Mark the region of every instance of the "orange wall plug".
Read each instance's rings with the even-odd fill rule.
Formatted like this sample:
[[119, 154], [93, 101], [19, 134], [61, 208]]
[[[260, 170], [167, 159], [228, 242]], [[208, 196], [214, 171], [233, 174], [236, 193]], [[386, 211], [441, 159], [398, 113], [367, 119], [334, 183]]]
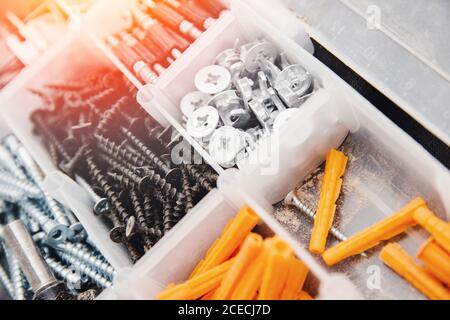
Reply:
[[281, 294], [280, 300], [296, 300], [298, 295], [299, 290], [301, 290], [307, 277], [309, 271], [307, 267], [304, 263], [293, 256], [291, 259], [287, 278], [285, 286]]
[[450, 300], [450, 291], [448, 290], [438, 281], [417, 264], [411, 256], [410, 257], [399, 244], [393, 243], [384, 247], [380, 254], [381, 260], [398, 274], [403, 277], [415, 287], [432, 300]]
[[429, 208], [425, 206], [415, 211], [414, 215], [414, 219], [424, 228], [431, 233], [433, 237], [439, 245], [449, 253], [450, 253], [450, 225], [444, 221], [438, 218]]
[[339, 197], [342, 185], [342, 177], [345, 171], [348, 159], [343, 153], [333, 149], [329, 152], [327, 156], [324, 176], [321, 189], [320, 198], [310, 242], [309, 250], [314, 253], [321, 254], [325, 250], [328, 234], [333, 223], [336, 209], [336, 202]]
[[234, 258], [218, 266], [215, 267], [210, 270], [190, 279], [184, 283], [175, 286], [171, 286], [157, 296], [157, 300], [196, 300], [200, 298], [219, 287], [220, 284], [227, 272], [234, 262]]
[[191, 278], [204, 272], [222, 263], [231, 257], [260, 220], [260, 219], [252, 209], [245, 205], [240, 211], [236, 217], [229, 223], [218, 240], [213, 245], [206, 255], [205, 259], [201, 261], [192, 274]]
[[259, 291], [258, 300], [276, 300], [280, 299], [281, 294], [286, 282], [290, 265], [291, 258], [293, 257], [293, 253], [289, 245], [278, 237], [265, 240], [265, 245], [267, 252], [267, 259], [265, 268], [261, 283], [261, 287]]
[[228, 300], [235, 289], [238, 283], [241, 281], [246, 269], [249, 267], [256, 257], [261, 253], [263, 246], [263, 238], [259, 235], [251, 233], [245, 240], [239, 252], [234, 260], [234, 264], [232, 265], [223, 279], [220, 286], [216, 292], [213, 298], [215, 300]]
[[437, 243], [432, 237], [420, 248], [417, 254], [417, 258], [424, 262], [426, 266], [427, 271], [433, 275], [438, 279], [450, 287], [450, 255], [443, 249]]
[[425, 201], [421, 198], [416, 198], [399, 211], [372, 226], [371, 226], [351, 237], [347, 240], [325, 251], [322, 256], [327, 265], [331, 266], [351, 256], [356, 255], [378, 245], [381, 241], [389, 239], [403, 232], [412, 226], [416, 225], [416, 222], [413, 217], [414, 211], [418, 208], [425, 205]]

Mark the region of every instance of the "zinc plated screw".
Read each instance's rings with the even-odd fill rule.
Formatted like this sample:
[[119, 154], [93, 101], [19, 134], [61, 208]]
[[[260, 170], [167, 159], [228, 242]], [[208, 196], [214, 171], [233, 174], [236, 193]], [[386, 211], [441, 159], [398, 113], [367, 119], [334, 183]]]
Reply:
[[33, 219], [38, 222], [42, 229], [47, 235], [47, 241], [50, 243], [55, 243], [55, 244], [64, 242], [67, 238], [69, 232], [67, 226], [59, 223], [49, 218], [45, 212], [40, 207], [28, 200], [21, 202], [21, 206], [26, 213]]
[[4, 268], [0, 264], [0, 281], [12, 299], [16, 295], [14, 294], [15, 292], [14, 287], [6, 272]]
[[82, 284], [82, 280], [80, 275], [75, 269], [67, 267], [60, 262], [48, 256], [44, 256], [45, 261], [53, 273], [54, 273], [62, 279], [68, 285], [69, 289], [80, 289]]
[[18, 179], [27, 181], [27, 178], [24, 172], [17, 164], [12, 154], [2, 145], [0, 145], [0, 165], [4, 167], [9, 171], [15, 175]]
[[14, 256], [10, 255], [8, 257], [9, 264], [12, 283], [14, 290], [14, 299], [17, 300], [24, 300], [26, 299], [25, 294], [25, 290], [26, 292], [24, 285], [25, 281], [24, 276], [20, 267], [18, 261]]
[[5, 200], [9, 202], [16, 203], [24, 199], [25, 197], [25, 193], [24, 191], [9, 185], [2, 184], [1, 186], [0, 184], [0, 199]]
[[10, 185], [16, 188], [25, 192], [29, 197], [37, 199], [41, 197], [42, 193], [40, 189], [34, 185], [25, 180], [20, 180], [15, 177], [12, 175], [5, 172], [0, 172], [0, 182], [6, 184]]
[[54, 246], [55, 249], [60, 250], [78, 259], [87, 265], [97, 270], [104, 275], [109, 278], [113, 277], [115, 272], [114, 268], [108, 263], [104, 261], [98, 257], [92, 254], [87, 247], [81, 244], [75, 245], [69, 242], [65, 242], [67, 243], [62, 243]]
[[58, 253], [61, 258], [68, 263], [77, 271], [82, 274], [86, 275], [97, 285], [102, 288], [107, 288], [112, 286], [112, 282], [108, 279], [103, 276], [94, 269], [90, 267], [75, 257], [63, 252], [62, 253]]
[[[316, 217], [316, 214], [296, 196], [295, 191], [291, 191], [286, 197], [284, 200], [285, 205], [292, 206], [296, 207], [299, 210], [304, 214], [314, 221]], [[330, 232], [337, 239], [341, 241], [343, 241], [347, 240], [347, 237], [339, 230], [334, 227], [331, 227]]]

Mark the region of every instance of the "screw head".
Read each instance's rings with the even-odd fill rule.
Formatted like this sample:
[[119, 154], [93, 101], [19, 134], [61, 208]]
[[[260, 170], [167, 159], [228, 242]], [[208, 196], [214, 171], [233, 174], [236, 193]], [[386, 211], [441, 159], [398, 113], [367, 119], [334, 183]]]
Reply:
[[210, 137], [214, 132], [219, 124], [219, 113], [214, 107], [208, 106], [206, 107], [202, 107], [196, 110], [189, 118], [187, 124], [187, 131], [193, 138], [200, 139], [206, 139]]
[[238, 155], [244, 147], [244, 142], [242, 136], [238, 130], [230, 126], [223, 126], [217, 130], [213, 135], [210, 142], [209, 147], [209, 153], [217, 163], [223, 167], [228, 168], [233, 167], [236, 163], [236, 159]]
[[58, 224], [51, 228], [47, 234], [47, 238], [46, 242], [50, 245], [52, 245], [56, 246], [65, 242], [66, 241], [69, 234], [70, 233], [66, 225]]
[[78, 222], [71, 225], [68, 230], [69, 232], [68, 237], [71, 241], [76, 242], [80, 242], [84, 241], [87, 237], [87, 233], [81, 223]]
[[220, 53], [214, 60], [214, 64], [222, 66], [228, 69], [230, 69], [232, 65], [241, 61], [241, 57], [239, 51], [234, 48], [230, 48], [232, 49], [227, 49]]
[[279, 52], [277, 46], [264, 40], [259, 40], [259, 41], [252, 43], [246, 45], [241, 48], [241, 59], [245, 64], [246, 70], [251, 73], [255, 73], [260, 70], [260, 61], [263, 60], [275, 61], [278, 56]]
[[109, 202], [107, 198], [101, 198], [100, 200], [96, 202], [93, 209], [95, 214], [95, 215], [100, 216], [107, 215], [105, 214], [109, 213], [111, 208]]
[[180, 103], [180, 107], [182, 112], [185, 117], [189, 118], [195, 110], [199, 109], [197, 108], [208, 106], [208, 102], [211, 98], [212, 97], [208, 94], [200, 91], [194, 91], [189, 93], [183, 97]]
[[198, 72], [195, 77], [195, 85], [198, 90], [204, 93], [213, 95], [230, 88], [231, 84], [231, 73], [225, 68], [221, 66], [215, 65], [211, 65], [205, 67]]
[[117, 226], [110, 230], [109, 236], [111, 240], [112, 241], [116, 243], [121, 244], [125, 242], [126, 241], [125, 232], [125, 227], [121, 226]]
[[314, 81], [312, 76], [303, 66], [296, 64], [298, 65], [292, 65], [283, 70], [278, 76], [275, 81], [275, 85], [274, 86], [280, 96], [287, 105], [292, 108], [300, 107], [300, 106], [305, 100], [305, 95], [312, 92], [313, 88], [313, 83]]

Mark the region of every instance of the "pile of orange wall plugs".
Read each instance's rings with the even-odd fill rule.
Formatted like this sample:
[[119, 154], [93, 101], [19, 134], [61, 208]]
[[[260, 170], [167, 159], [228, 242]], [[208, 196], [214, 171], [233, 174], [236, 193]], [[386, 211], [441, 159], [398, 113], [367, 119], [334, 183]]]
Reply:
[[299, 260], [295, 257], [289, 245], [277, 237], [264, 239], [252, 231], [260, 219], [249, 207], [243, 207], [235, 218], [230, 221], [223, 231], [221, 235], [212, 245], [186, 282], [178, 285], [169, 285], [167, 289], [156, 297], [161, 300], [263, 300], [310, 300], [314, 299], [302, 289], [308, 274], [308, 268]]
[[417, 254], [417, 258], [422, 261], [424, 265], [420, 265], [397, 243], [388, 244], [381, 250], [380, 259], [398, 274], [403, 277], [424, 294], [431, 299], [450, 299], [450, 225], [436, 216], [427, 206], [423, 198], [416, 198], [401, 209], [385, 219], [371, 226], [333, 247], [325, 250], [328, 234], [332, 225], [336, 209], [336, 201], [339, 196], [342, 185], [342, 179], [348, 159], [343, 153], [332, 149], [328, 154], [318, 208], [310, 243], [310, 251], [316, 254], [321, 254], [326, 264], [332, 266], [347, 258], [361, 253], [376, 246], [381, 242], [394, 238], [412, 227], [419, 225], [429, 232], [432, 236], [422, 247]]

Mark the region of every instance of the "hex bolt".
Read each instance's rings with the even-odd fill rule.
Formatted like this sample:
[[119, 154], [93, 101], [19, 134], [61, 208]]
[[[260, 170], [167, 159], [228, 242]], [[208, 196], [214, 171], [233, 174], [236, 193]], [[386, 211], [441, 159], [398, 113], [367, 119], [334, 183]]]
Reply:
[[[315, 213], [296, 196], [295, 191], [291, 191], [286, 197], [284, 200], [284, 204], [288, 206], [293, 206], [299, 210], [301, 212], [314, 221], [316, 217]], [[344, 241], [348, 238], [342, 232], [334, 227], [331, 227], [330, 232], [334, 237], [340, 241]]]
[[106, 215], [111, 209], [111, 207], [107, 198], [103, 198], [99, 196], [89, 184], [83, 178], [79, 176], [75, 176], [75, 179], [78, 184], [85, 190], [94, 202], [94, 206], [93, 210], [96, 215], [101, 216]]
[[48, 256], [44, 256], [45, 261], [53, 273], [55, 274], [67, 284], [69, 289], [76, 290], [81, 288], [82, 283], [82, 279], [79, 273], [73, 268], [67, 267], [60, 262]]
[[86, 275], [97, 285], [102, 288], [107, 288], [112, 286], [112, 282], [108, 279], [102, 275], [93, 268], [84, 263], [80, 260], [73, 256], [67, 253], [61, 252], [60, 251], [59, 255], [63, 260], [69, 264], [78, 272]]
[[13, 186], [13, 187], [23, 191], [25, 194], [31, 198], [33, 198], [37, 199], [41, 197], [42, 193], [40, 189], [31, 183], [25, 180], [19, 180], [14, 176], [5, 172], [0, 172], [0, 183], [2, 183]]
[[109, 278], [113, 278], [115, 271], [113, 267], [108, 263], [104, 261], [98, 257], [92, 254], [87, 247], [81, 244], [75, 245], [69, 242], [61, 243], [53, 246], [55, 249], [60, 250], [76, 258], [104, 275]]
[[26, 227], [19, 219], [6, 226], [3, 232], [3, 237], [12, 254], [18, 261], [19, 265], [28, 281], [35, 294], [33, 299], [39, 299], [42, 297], [51, 297], [55, 298], [61, 293], [62, 289], [60, 284], [49, 270], [47, 265], [38, 250]]
[[38, 222], [42, 229], [47, 235], [47, 241], [54, 244], [63, 243], [67, 238], [69, 232], [67, 226], [56, 222], [48, 217], [44, 211], [40, 207], [28, 200], [21, 202], [22, 209], [33, 219]]

